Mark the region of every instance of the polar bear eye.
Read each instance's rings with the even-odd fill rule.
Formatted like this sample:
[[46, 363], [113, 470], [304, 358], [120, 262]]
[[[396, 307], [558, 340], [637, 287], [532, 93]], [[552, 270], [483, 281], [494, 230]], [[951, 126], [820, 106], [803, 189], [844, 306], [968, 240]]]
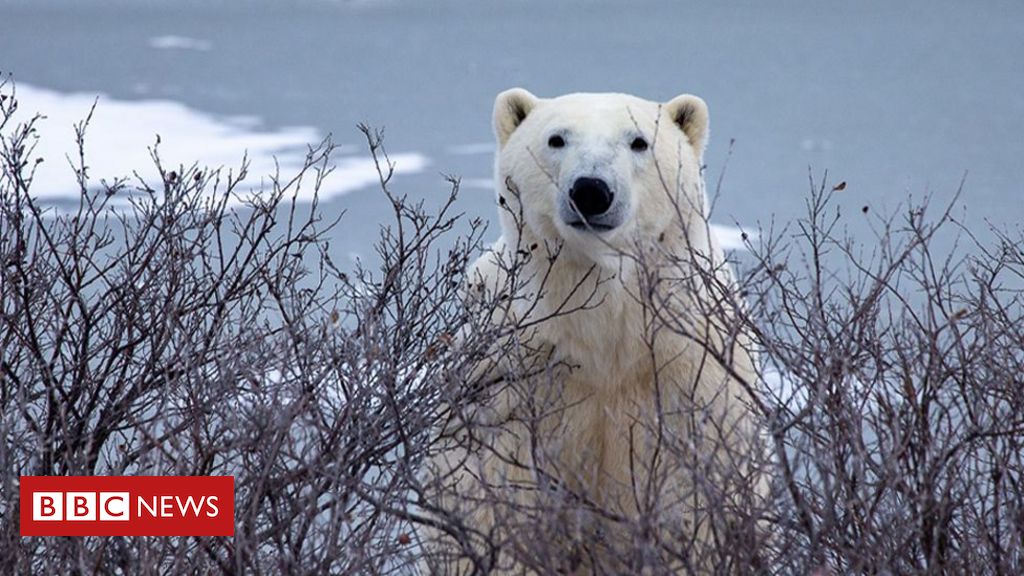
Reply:
[[549, 147], [554, 148], [563, 148], [565, 145], [565, 141], [563, 137], [559, 135], [554, 135], [549, 138], [548, 143]]
[[631, 143], [630, 147], [632, 151], [638, 152], [642, 152], [648, 150], [648, 142], [644, 138], [640, 137], [636, 137]]

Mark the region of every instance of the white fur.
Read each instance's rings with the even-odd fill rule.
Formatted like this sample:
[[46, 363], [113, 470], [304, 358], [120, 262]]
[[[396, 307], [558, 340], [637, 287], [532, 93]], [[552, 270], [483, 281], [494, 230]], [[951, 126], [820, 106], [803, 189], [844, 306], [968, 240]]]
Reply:
[[[678, 503], [689, 487], [678, 465], [656, 452], [656, 429], [682, 446], [694, 433], [694, 413], [716, 420], [731, 431], [720, 435], [702, 428], [702, 443], [738, 446], [753, 437], [742, 389], [730, 374], [754, 382], [753, 358], [745, 351], [746, 335], [731, 338], [719, 328], [731, 314], [715, 320], [701, 315], [715, 299], [729, 297], [730, 272], [706, 221], [707, 206], [700, 169], [708, 128], [707, 107], [701, 99], [687, 94], [661, 104], [622, 94], [575, 94], [543, 100], [520, 88], [499, 94], [495, 104], [494, 125], [499, 147], [496, 156], [496, 185], [503, 236], [472, 268], [470, 292], [507, 290], [504, 268], [520, 254], [528, 254], [510, 312], [517, 321], [548, 318], [532, 326], [523, 340], [552, 353], [547, 383], [527, 389], [513, 383], [489, 401], [485, 420], [494, 424], [483, 449], [452, 445], [434, 460], [435, 472], [444, 473], [459, 465], [467, 471], [448, 504], [500, 486], [529, 485], [550, 474], [613, 512], [631, 517], [640, 512], [635, 485], [655, 476], [664, 498], [663, 522], [685, 534], [689, 513]], [[563, 218], [568, 191], [578, 177], [600, 177], [610, 184], [624, 222], [609, 232], [572, 228]], [[734, 352], [729, 368], [708, 359], [697, 339]], [[526, 404], [558, 408], [529, 426], [521, 421]], [[693, 280], [698, 267], [715, 268], [718, 290]], [[690, 338], [664, 327], [655, 310], [680, 319]], [[479, 526], [485, 530], [503, 512], [484, 508], [476, 511]], [[638, 136], [650, 143], [647, 151], [634, 151], [629, 144]], [[547, 142], [556, 133], [566, 145], [555, 149]], [[508, 497], [521, 504], [532, 501], [529, 493]], [[576, 519], [573, 529], [582, 534], [588, 521]], [[452, 574], [466, 566], [434, 567]], [[559, 311], [598, 303], [561, 316]], [[509, 465], [510, 458], [528, 466]], [[554, 263], [546, 256], [557, 251]]]

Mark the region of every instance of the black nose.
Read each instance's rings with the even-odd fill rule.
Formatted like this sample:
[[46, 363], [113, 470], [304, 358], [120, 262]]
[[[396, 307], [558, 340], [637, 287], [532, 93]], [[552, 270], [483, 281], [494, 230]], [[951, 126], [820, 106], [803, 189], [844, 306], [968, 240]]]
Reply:
[[611, 207], [614, 196], [604, 180], [596, 178], [581, 177], [575, 181], [569, 193], [571, 201], [582, 216], [586, 219], [603, 214]]

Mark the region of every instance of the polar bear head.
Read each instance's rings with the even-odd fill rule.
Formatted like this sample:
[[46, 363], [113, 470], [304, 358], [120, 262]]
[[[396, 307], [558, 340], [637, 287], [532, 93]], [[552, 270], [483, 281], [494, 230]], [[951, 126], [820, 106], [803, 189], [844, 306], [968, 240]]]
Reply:
[[539, 98], [518, 87], [498, 95], [494, 110], [494, 128], [498, 142], [496, 177], [504, 237], [530, 236], [529, 241], [559, 241], [576, 257], [599, 263], [610, 249], [622, 250], [638, 240], [664, 240], [669, 229], [694, 231], [684, 233], [691, 242], [706, 234], [704, 193], [701, 177], [701, 160], [708, 133], [708, 111], [703, 99], [684, 94], [662, 104], [623, 94], [572, 94], [550, 99]]

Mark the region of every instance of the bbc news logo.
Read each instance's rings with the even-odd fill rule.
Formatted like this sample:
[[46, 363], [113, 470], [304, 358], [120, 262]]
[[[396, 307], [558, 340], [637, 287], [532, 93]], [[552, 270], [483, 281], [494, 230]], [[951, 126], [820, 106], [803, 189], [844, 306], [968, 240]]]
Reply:
[[198, 477], [186, 476], [89, 476], [21, 476], [20, 481], [20, 523], [22, 536], [232, 536], [234, 532], [234, 478], [229, 476]]

